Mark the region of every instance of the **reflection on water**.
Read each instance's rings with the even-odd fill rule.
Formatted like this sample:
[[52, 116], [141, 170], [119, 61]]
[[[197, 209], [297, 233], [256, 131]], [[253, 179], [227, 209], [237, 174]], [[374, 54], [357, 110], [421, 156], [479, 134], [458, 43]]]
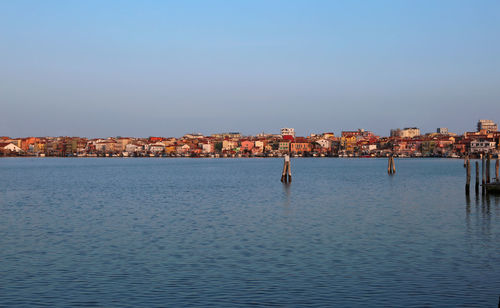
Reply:
[[291, 183], [282, 183], [283, 190], [284, 194], [284, 205], [285, 207], [289, 207], [290, 205], [291, 187]]
[[[496, 194], [486, 193], [480, 192], [482, 193], [476, 193], [474, 199], [474, 208], [471, 207], [471, 199], [470, 195], [465, 195], [466, 209], [466, 230], [469, 235], [469, 239], [472, 232], [480, 232], [484, 238], [491, 239], [495, 237], [491, 229], [491, 223], [492, 219], [498, 220], [500, 217], [500, 195]], [[470, 221], [474, 218], [473, 222]]]

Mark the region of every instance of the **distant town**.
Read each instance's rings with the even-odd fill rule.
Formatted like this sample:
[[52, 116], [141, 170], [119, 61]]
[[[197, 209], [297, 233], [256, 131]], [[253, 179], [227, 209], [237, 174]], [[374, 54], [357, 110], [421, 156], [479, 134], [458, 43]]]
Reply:
[[26, 137], [22, 138], [0, 137], [0, 156], [63, 157], [279, 157], [289, 152], [293, 157], [385, 157], [391, 155], [399, 157], [444, 157], [457, 158], [469, 155], [492, 154], [497, 156], [500, 152], [500, 134], [497, 123], [490, 120], [478, 120], [476, 130], [459, 135], [449, 132], [447, 128], [437, 128], [436, 132], [422, 135], [418, 127], [391, 129], [389, 137], [381, 137], [368, 130], [342, 131], [340, 137], [331, 132], [325, 132], [304, 137], [296, 136], [294, 128], [282, 128], [279, 134], [259, 134], [255, 136], [243, 136], [237, 132], [218, 133], [207, 136], [195, 133], [187, 134], [180, 138], [154, 136], [149, 138], [115, 137], [93, 139], [77, 137]]

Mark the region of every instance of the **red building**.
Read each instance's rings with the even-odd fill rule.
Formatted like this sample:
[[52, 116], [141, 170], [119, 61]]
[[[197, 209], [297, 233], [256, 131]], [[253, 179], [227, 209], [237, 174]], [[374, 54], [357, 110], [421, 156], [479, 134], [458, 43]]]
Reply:
[[298, 153], [311, 152], [311, 143], [305, 138], [297, 137], [294, 143], [293, 141], [290, 145], [290, 151], [293, 153]]

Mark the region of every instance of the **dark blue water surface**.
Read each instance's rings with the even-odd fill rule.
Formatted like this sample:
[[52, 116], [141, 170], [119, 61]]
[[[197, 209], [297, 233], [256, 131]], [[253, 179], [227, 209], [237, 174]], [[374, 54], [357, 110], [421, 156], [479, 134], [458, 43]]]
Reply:
[[285, 185], [280, 182], [282, 159], [112, 159], [1, 158], [0, 166], [0, 307], [86, 307], [273, 306], [401, 307], [436, 306], [496, 307], [500, 293], [500, 197], [476, 197], [473, 188], [469, 201], [464, 194], [465, 172], [462, 161], [434, 159], [396, 159], [397, 175], [388, 177], [385, 159], [292, 159], [293, 184]]

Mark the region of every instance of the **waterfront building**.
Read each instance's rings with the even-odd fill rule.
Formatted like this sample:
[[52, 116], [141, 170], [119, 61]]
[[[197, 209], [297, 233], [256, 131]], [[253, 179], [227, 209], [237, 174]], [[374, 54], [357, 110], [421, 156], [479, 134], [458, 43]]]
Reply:
[[181, 144], [176, 147], [176, 152], [179, 154], [184, 154], [189, 152], [190, 148], [191, 147], [187, 144]]
[[140, 151], [144, 148], [140, 145], [132, 143], [130, 143], [125, 146], [125, 151], [129, 153], [132, 153]]
[[[120, 148], [121, 150], [121, 144], [120, 144], [113, 139], [111, 138], [107, 138], [109, 139], [100, 139], [95, 142], [95, 150], [101, 152], [115, 152], [119, 151]], [[64, 140], [61, 144], [65, 145]]]
[[455, 141], [455, 142], [452, 146], [452, 152], [458, 154], [464, 154], [468, 152], [470, 147], [470, 140], [462, 137]]
[[363, 151], [371, 153], [372, 152], [377, 150], [377, 145], [375, 144], [366, 143], [361, 146], [361, 147]]
[[408, 127], [410, 128], [398, 129], [391, 129], [390, 134], [391, 137], [412, 138], [420, 135], [420, 129], [415, 127]]
[[116, 139], [117, 145], [117, 150], [120, 151], [125, 151], [126, 146], [132, 142], [132, 139], [130, 138], [123, 137], [119, 137]]
[[257, 147], [253, 147], [251, 151], [251, 154], [256, 155], [263, 153], [263, 148]]
[[6, 142], [11, 143], [20, 148], [22, 148], [22, 140], [21, 138], [18, 138], [14, 139], [6, 139], [2, 140], [2, 142]]
[[342, 131], [341, 134], [342, 137], [357, 137], [357, 139], [368, 138], [372, 137], [374, 136], [373, 132], [365, 130], [366, 129], [359, 129], [355, 131]]
[[437, 132], [438, 134], [442, 134], [444, 135], [448, 134], [448, 128], [440, 127], [442, 128], [437, 128]]
[[479, 132], [485, 130], [483, 131], [489, 132], [498, 131], [498, 125], [491, 120], [479, 120], [477, 124], [477, 131]]
[[4, 142], [0, 143], [0, 151], [5, 152], [14, 152], [18, 153], [22, 152], [22, 149], [14, 144], [9, 142]]
[[291, 141], [287, 140], [284, 140], [279, 142], [279, 148], [278, 148], [280, 152], [286, 152], [290, 151], [290, 147]]
[[245, 140], [241, 142], [241, 147], [240, 147], [242, 151], [251, 151], [254, 146], [254, 142], [253, 141]]
[[353, 153], [357, 144], [357, 139], [356, 135], [351, 135], [353, 136], [342, 136], [340, 139], [340, 145], [342, 150], [349, 153]]
[[261, 149], [262, 152], [264, 150], [267, 143], [265, 140], [258, 140], [256, 141], [255, 142], [255, 147]]
[[326, 139], [334, 139], [335, 137], [334, 133], [332, 132], [326, 132], [322, 134], [322, 137]]
[[238, 142], [233, 140], [225, 139], [222, 143], [222, 150], [225, 151], [229, 151], [234, 149], [238, 147]]
[[151, 152], [156, 153], [163, 152], [165, 148], [165, 145], [161, 142], [155, 142], [157, 143], [149, 144], [148, 146], [148, 150]]
[[299, 153], [310, 152], [311, 150], [311, 144], [308, 142], [303, 138], [297, 138], [296, 141], [291, 143], [290, 146], [290, 151], [293, 153]]
[[187, 134], [183, 136], [183, 138], [188, 139], [202, 139], [205, 137], [201, 134], [199, 133], [190, 133], [192, 134]]
[[212, 143], [202, 143], [201, 146], [202, 152], [206, 154], [211, 153], [215, 152], [214, 151], [214, 144]]
[[294, 128], [281, 128], [281, 135], [282, 137], [286, 136], [290, 136], [295, 137], [295, 132]]
[[425, 155], [443, 155], [449, 151], [453, 150], [453, 144], [455, 140], [453, 137], [432, 137], [424, 139], [421, 143], [421, 152]]
[[163, 141], [164, 138], [162, 137], [154, 137], [152, 136], [148, 138], [148, 142], [151, 143], [160, 142], [158, 141]]
[[309, 138], [297, 137], [293, 128], [286, 128], [281, 132], [286, 135], [263, 135], [238, 138], [239, 133], [226, 133], [217, 135], [225, 138], [203, 136], [196, 134], [186, 134], [182, 138], [164, 137], [132, 138], [124, 137], [93, 139], [74, 137], [26, 137], [20, 138], [0, 137], [0, 143], [11, 143], [21, 149], [20, 154], [6, 150], [4, 155], [18, 155], [31, 156], [42, 154], [49, 156], [70, 156], [77, 155], [86, 156], [107, 154], [133, 156], [149, 156], [164, 153], [169, 156], [176, 155], [191, 156], [221, 153], [227, 156], [241, 155], [250, 156], [273, 156], [288, 152], [299, 154], [309, 152], [315, 156], [326, 154], [355, 156], [368, 155], [385, 155], [389, 153], [412, 156], [443, 156], [447, 157], [453, 154], [478, 153], [488, 151], [493, 154], [500, 151], [500, 132], [487, 130], [497, 128], [488, 120], [481, 120], [481, 131], [465, 132], [461, 137], [451, 133], [445, 128], [438, 128], [437, 132], [421, 135], [417, 127], [391, 130], [392, 137], [383, 137], [375, 136], [372, 132], [362, 129], [351, 131], [342, 131], [341, 137], [336, 138], [333, 133], [312, 134]]
[[215, 138], [241, 138], [241, 134], [238, 132], [229, 132], [225, 133], [221, 133], [213, 134], [211, 136]]
[[262, 133], [257, 134], [256, 137], [259, 138], [266, 138], [281, 137], [281, 135], [274, 134], [270, 134], [262, 132]]
[[175, 154], [176, 152], [176, 145], [174, 144], [170, 145], [169, 145], [165, 147], [165, 150], [166, 154], [171, 155]]
[[35, 142], [36, 144], [39, 140], [38, 138], [34, 137], [29, 137], [25, 138], [22, 138], [21, 140], [21, 144], [20, 148], [25, 152], [28, 152], [29, 150], [34, 148]]
[[332, 141], [329, 139], [323, 138], [315, 141], [318, 144], [323, 148], [326, 149], [331, 149]]
[[470, 152], [473, 153], [492, 153], [496, 148], [496, 142], [487, 140], [474, 140], [470, 142]]

